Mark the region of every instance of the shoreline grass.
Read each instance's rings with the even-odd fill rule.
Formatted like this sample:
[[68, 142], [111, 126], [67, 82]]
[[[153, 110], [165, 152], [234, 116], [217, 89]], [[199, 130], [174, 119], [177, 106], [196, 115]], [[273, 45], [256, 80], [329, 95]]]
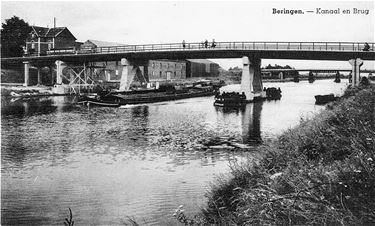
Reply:
[[311, 119], [302, 121], [300, 125], [283, 133], [276, 141], [261, 147], [262, 157], [255, 162], [250, 160], [246, 163], [232, 167], [230, 178], [222, 178], [217, 180], [208, 194], [208, 204], [206, 209], [202, 210], [200, 220], [194, 223], [198, 225], [212, 224], [231, 225], [362, 225], [375, 224], [375, 87], [349, 88], [340, 100], [331, 104], [323, 111]]

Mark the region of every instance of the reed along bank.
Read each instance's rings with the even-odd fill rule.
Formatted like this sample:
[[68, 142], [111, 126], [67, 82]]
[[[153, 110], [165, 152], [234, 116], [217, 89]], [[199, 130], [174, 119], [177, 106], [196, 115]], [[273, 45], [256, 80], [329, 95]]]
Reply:
[[375, 225], [375, 87], [367, 87], [351, 88], [347, 89], [343, 97], [337, 101], [328, 105], [325, 110], [311, 118], [302, 120], [299, 126], [284, 132], [274, 141], [260, 147], [261, 157], [254, 160], [249, 160], [244, 164], [232, 166], [230, 178], [222, 178], [215, 181], [212, 188], [208, 194], [208, 205], [202, 212], [202, 222], [212, 224], [238, 225]]

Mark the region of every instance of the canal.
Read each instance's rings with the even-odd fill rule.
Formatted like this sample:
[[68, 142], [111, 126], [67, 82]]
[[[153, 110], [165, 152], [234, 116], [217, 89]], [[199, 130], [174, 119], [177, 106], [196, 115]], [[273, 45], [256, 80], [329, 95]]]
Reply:
[[[266, 87], [280, 87], [283, 92], [282, 100], [248, 104], [244, 110], [225, 110], [213, 106], [213, 97], [205, 97], [119, 108], [89, 108], [73, 104], [76, 100], [72, 97], [49, 97], [22, 99], [1, 99], [1, 220], [3, 225], [62, 225], [69, 213], [68, 208], [72, 208], [75, 225], [122, 225], [129, 217], [144, 225], [176, 225], [172, 215], [178, 205], [184, 205], [187, 215], [193, 215], [206, 205], [205, 193], [217, 176], [228, 173], [230, 164], [240, 161], [247, 156], [256, 156], [259, 141], [267, 142], [285, 130], [298, 124], [301, 119], [308, 117], [325, 107], [315, 105], [314, 95], [331, 93], [342, 94], [347, 85], [347, 81], [337, 84], [330, 80], [318, 80], [311, 84], [306, 81], [298, 83], [265, 83]], [[224, 142], [249, 145], [246, 151], [236, 150], [219, 146]], [[239, 85], [232, 85], [229, 89], [238, 89]]]

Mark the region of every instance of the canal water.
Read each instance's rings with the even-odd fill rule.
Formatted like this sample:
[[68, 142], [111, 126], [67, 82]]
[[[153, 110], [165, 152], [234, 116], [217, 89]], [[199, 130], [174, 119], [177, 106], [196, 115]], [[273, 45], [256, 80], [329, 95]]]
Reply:
[[[311, 84], [305, 81], [298, 83], [265, 83], [265, 87], [280, 87], [283, 91], [281, 100], [249, 104], [242, 110], [225, 110], [213, 106], [213, 97], [205, 97], [119, 108], [89, 108], [73, 104], [76, 100], [72, 97], [48, 97], [24, 99], [2, 99], [1, 108], [1, 225], [63, 225], [64, 220], [69, 214], [68, 208], [72, 208], [75, 225], [122, 225], [129, 217], [144, 225], [176, 225], [172, 214], [179, 205], [183, 205], [187, 215], [193, 215], [206, 205], [205, 193], [217, 176], [228, 173], [230, 164], [256, 154], [258, 142], [274, 138], [283, 131], [298, 124], [301, 118], [309, 117], [325, 107], [314, 105], [314, 95], [331, 93], [342, 94], [348, 83], [335, 84], [332, 80], [319, 80]], [[237, 144], [246, 144], [250, 146], [246, 151], [235, 150], [217, 145], [227, 141]], [[237, 84], [223, 89], [240, 89]]]

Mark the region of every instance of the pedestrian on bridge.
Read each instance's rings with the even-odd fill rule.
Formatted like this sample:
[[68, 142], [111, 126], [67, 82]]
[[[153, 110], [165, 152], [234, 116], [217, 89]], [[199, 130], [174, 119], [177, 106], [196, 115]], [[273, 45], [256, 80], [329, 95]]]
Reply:
[[215, 48], [216, 46], [215, 39], [213, 39], [212, 43], [211, 48]]
[[185, 40], [184, 39], [182, 42], [182, 46], [185, 50], [186, 44]]
[[366, 42], [364, 45], [363, 51], [369, 51], [370, 49], [370, 47], [368, 43]]
[[205, 48], [208, 48], [208, 40], [206, 39], [204, 43]]

